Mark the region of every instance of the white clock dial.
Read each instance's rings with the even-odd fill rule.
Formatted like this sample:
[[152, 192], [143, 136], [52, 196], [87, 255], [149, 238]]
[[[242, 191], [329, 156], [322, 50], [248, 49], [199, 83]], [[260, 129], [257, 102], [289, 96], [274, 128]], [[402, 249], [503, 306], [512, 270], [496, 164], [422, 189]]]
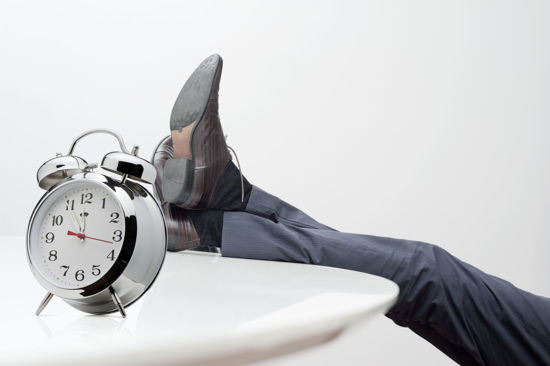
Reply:
[[114, 264], [121, 250], [125, 235], [125, 217], [120, 204], [114, 195], [102, 186], [93, 184], [70, 185], [62, 192], [44, 203], [41, 208], [42, 214], [37, 216], [33, 225], [37, 225], [38, 232], [33, 251], [33, 260], [44, 277], [54, 284], [59, 287], [72, 289], [85, 287], [99, 280]]

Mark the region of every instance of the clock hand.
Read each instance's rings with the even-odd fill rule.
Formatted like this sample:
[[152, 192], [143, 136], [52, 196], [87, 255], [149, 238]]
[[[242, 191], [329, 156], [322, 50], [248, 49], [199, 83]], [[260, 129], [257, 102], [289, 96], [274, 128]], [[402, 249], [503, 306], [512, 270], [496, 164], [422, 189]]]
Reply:
[[112, 244], [114, 243], [112, 241], [108, 241], [101, 239], [96, 238], [81, 234], [84, 237], [88, 239], [96, 240], [99, 241]]
[[67, 235], [70, 236], [76, 236], [80, 239], [83, 239], [84, 235], [81, 233], [75, 233], [69, 230], [68, 232], [67, 230]]
[[86, 219], [87, 213], [84, 211], [82, 211], [81, 216], [82, 216], [82, 220], [83, 224], [81, 232], [84, 233], [85, 233], [86, 227]]
[[77, 219], [75, 214], [74, 211], [71, 210], [70, 212], [74, 223], [75, 223], [78, 228], [78, 231], [82, 231], [80, 223], [78, 219]]
[[72, 236], [76, 236], [80, 239], [86, 238], [103, 242], [113, 244], [113, 242], [112, 241], [108, 241], [101, 239], [96, 238], [85, 235], [81, 233], [75, 233], [71, 231], [69, 231], [68, 230], [67, 235]]

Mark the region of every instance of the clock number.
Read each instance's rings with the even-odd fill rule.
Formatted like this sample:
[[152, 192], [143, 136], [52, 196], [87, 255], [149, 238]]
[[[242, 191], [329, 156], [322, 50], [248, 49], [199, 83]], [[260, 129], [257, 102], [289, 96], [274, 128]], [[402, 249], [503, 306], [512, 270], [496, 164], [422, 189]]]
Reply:
[[114, 250], [115, 249], [111, 250], [106, 258], [111, 259], [111, 261], [114, 261]]
[[81, 270], [76, 271], [75, 274], [75, 279], [78, 281], [83, 281], [85, 277], [84, 276], [84, 270], [81, 269]]
[[113, 241], [118, 242], [121, 240], [122, 236], [122, 231], [120, 230], [115, 230], [113, 234]]
[[63, 265], [59, 267], [61, 268], [59, 269], [65, 269], [65, 273], [64, 271], [63, 276], [66, 276], [67, 273], [70, 267], [71, 266]]
[[102, 201], [102, 209], [106, 208], [105, 207], [106, 202], [106, 198], [103, 198]]
[[53, 261], [57, 260], [57, 252], [56, 250], [51, 250], [49, 253], [49, 257], [47, 258], [51, 261]]
[[66, 210], [74, 210], [74, 199], [72, 200], [67, 200], [66, 203]]
[[92, 203], [91, 200], [93, 198], [93, 194], [91, 193], [82, 193], [81, 196], [81, 204], [90, 204]]
[[63, 222], [63, 217], [60, 215], [54, 215], [52, 218], [52, 226], [60, 226]]
[[47, 242], [48, 244], [53, 242], [55, 237], [54, 233], [52, 232], [48, 232], [45, 236], [46, 240], [46, 244]]
[[101, 271], [99, 267], [101, 266], [99, 265], [92, 265], [92, 275], [96, 276], [100, 275]]
[[118, 214], [120, 213], [114, 212], [112, 214], [111, 212], [110, 218], [111, 216], [111, 221], [110, 219], [109, 223], [117, 223], [119, 222], [118, 219], [120, 215]]

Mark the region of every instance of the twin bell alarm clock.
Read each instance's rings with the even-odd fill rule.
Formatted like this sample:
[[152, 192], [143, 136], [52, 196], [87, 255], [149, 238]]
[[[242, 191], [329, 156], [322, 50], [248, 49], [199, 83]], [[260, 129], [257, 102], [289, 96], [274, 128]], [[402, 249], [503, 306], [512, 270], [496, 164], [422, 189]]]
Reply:
[[[60, 154], [44, 163], [37, 172], [38, 185], [47, 191], [37, 204], [28, 224], [26, 249], [29, 265], [35, 277], [48, 292], [35, 313], [39, 315], [54, 295], [61, 298], [70, 305], [86, 313], [101, 314], [118, 311], [125, 317], [125, 308], [140, 298], [153, 283], [162, 266], [166, 252], [167, 238], [164, 216], [158, 202], [143, 185], [154, 184], [157, 172], [151, 163], [137, 156], [138, 146], [128, 151], [120, 135], [110, 130], [98, 129], [85, 132], [74, 140], [67, 155]], [[76, 145], [83, 137], [98, 133], [113, 135], [118, 140], [121, 151], [111, 152], [104, 156], [101, 165], [87, 163], [84, 159], [73, 154]]]

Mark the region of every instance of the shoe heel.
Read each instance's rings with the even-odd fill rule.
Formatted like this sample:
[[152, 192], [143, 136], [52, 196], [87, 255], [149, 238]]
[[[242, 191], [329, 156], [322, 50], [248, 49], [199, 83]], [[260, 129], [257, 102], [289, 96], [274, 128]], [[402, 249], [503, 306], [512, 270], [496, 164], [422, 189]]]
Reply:
[[192, 222], [186, 211], [168, 203], [163, 204], [168, 235], [168, 251], [179, 251], [197, 248], [200, 244], [200, 239]]
[[191, 197], [195, 178], [195, 165], [193, 161], [186, 158], [176, 158], [167, 160], [164, 168], [162, 184], [162, 191], [165, 201], [175, 204], [184, 204], [188, 202]]

